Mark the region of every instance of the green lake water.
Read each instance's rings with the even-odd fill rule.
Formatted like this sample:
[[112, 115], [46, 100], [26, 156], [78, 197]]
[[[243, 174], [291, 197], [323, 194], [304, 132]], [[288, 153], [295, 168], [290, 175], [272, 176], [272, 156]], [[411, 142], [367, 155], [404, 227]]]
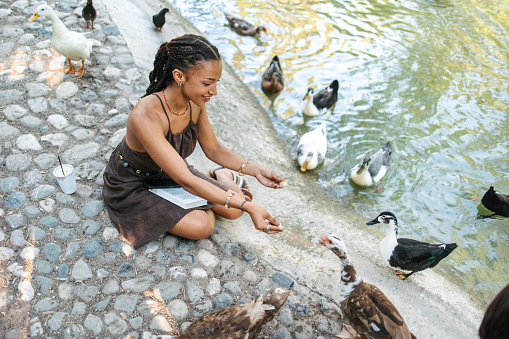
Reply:
[[[271, 117], [278, 132], [296, 159], [296, 148], [301, 135], [328, 119], [328, 151], [324, 163], [314, 171], [301, 174], [310, 176], [334, 198], [369, 221], [386, 209], [398, 216], [400, 236], [432, 242], [455, 242], [460, 246], [435, 268], [473, 295], [485, 305], [509, 282], [509, 218], [478, 218], [478, 206], [483, 195], [492, 184], [498, 192], [509, 194], [509, 89], [509, 38], [509, 1], [441, 0], [394, 1], [289, 1], [232, 0], [214, 1], [192, 0], [169, 0], [170, 4], [187, 18], [217, 46], [225, 59], [259, 99]], [[388, 140], [393, 144], [392, 165], [382, 182], [382, 190], [356, 188], [349, 181], [350, 170], [369, 152], [377, 149]], [[340, 82], [339, 98], [333, 113], [310, 118], [302, 116], [302, 99], [308, 86], [320, 90], [335, 79]], [[275, 98], [269, 98], [260, 90], [261, 76], [274, 55], [279, 55], [285, 76], [285, 90]], [[223, 10], [269, 29], [269, 33], [256, 38], [239, 36], [226, 25]]]

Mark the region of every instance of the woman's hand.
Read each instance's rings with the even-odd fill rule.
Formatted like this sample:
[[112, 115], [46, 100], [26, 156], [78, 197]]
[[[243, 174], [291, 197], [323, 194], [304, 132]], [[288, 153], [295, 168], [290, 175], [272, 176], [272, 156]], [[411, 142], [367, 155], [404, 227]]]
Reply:
[[266, 168], [262, 168], [255, 176], [260, 183], [265, 186], [271, 188], [276, 188], [274, 189], [282, 188], [281, 184], [279, 183], [284, 181], [285, 180], [277, 175], [277, 174], [270, 170]]
[[262, 231], [266, 233], [271, 234], [279, 233], [283, 231], [283, 229], [278, 221], [277, 221], [262, 207], [253, 203], [246, 203], [244, 208], [246, 212], [248, 212], [256, 229]]

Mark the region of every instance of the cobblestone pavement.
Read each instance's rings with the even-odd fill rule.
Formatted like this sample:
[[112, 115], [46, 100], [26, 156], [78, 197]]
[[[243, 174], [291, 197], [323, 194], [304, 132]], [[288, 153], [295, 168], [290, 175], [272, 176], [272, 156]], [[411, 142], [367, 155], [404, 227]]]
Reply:
[[[207, 240], [191, 241], [169, 235], [163, 236], [137, 250], [125, 243], [111, 223], [102, 202], [102, 175], [109, 155], [124, 135], [128, 114], [146, 88], [147, 80], [136, 66], [123, 38], [102, 4], [95, 4], [98, 14], [94, 31], [87, 30], [87, 37], [94, 41], [92, 60], [87, 60], [83, 79], [63, 73], [65, 58], [51, 48], [51, 22], [42, 18], [27, 22], [40, 2], [26, 0], [0, 1], [1, 40], [0, 45], [0, 195], [2, 202], [0, 210], [0, 332], [4, 338], [104, 338], [109, 337], [138, 338], [173, 337], [195, 318], [231, 305], [248, 302], [262, 294], [292, 289], [292, 293], [279, 315], [268, 324], [261, 336], [265, 338], [333, 338], [342, 326], [337, 305], [294, 281], [291, 277], [275, 270], [256, 253], [216, 230]], [[65, 25], [73, 31], [85, 32], [81, 11], [85, 1], [64, 0], [49, 2]], [[78, 185], [76, 193], [68, 195], [62, 192], [51, 171], [58, 165], [58, 155], [63, 162], [74, 165]]]

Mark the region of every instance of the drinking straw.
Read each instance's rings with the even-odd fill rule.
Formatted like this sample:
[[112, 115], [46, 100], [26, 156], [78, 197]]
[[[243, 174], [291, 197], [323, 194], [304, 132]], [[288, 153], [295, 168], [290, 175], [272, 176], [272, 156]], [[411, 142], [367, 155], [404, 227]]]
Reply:
[[57, 157], [60, 164], [60, 166], [62, 170], [62, 175], [66, 176], [65, 175], [64, 171], [61, 160], [58, 154]]

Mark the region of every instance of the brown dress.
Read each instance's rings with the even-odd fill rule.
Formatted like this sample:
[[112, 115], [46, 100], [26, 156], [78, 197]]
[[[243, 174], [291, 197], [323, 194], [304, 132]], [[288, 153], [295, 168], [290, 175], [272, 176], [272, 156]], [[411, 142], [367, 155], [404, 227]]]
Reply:
[[[168, 175], [162, 171], [146, 152], [138, 152], [129, 148], [124, 138], [113, 152], [110, 158], [104, 174], [103, 198], [113, 224], [118, 228], [121, 235], [136, 249], [153, 240], [170, 229], [188, 213], [196, 209], [211, 209], [215, 204], [210, 202], [204, 206], [188, 209], [184, 209], [164, 199], [149, 191], [143, 181], [147, 179], [169, 179]], [[185, 160], [194, 150], [197, 142], [198, 126], [192, 121], [192, 113], [190, 109], [190, 120], [187, 126], [179, 133], [172, 133], [170, 126], [170, 121], [165, 108], [159, 96], [153, 94], [159, 99], [168, 120], [169, 128], [166, 138], [168, 141], [184, 160], [192, 174], [210, 182], [226, 191], [226, 187], [196, 169]]]

